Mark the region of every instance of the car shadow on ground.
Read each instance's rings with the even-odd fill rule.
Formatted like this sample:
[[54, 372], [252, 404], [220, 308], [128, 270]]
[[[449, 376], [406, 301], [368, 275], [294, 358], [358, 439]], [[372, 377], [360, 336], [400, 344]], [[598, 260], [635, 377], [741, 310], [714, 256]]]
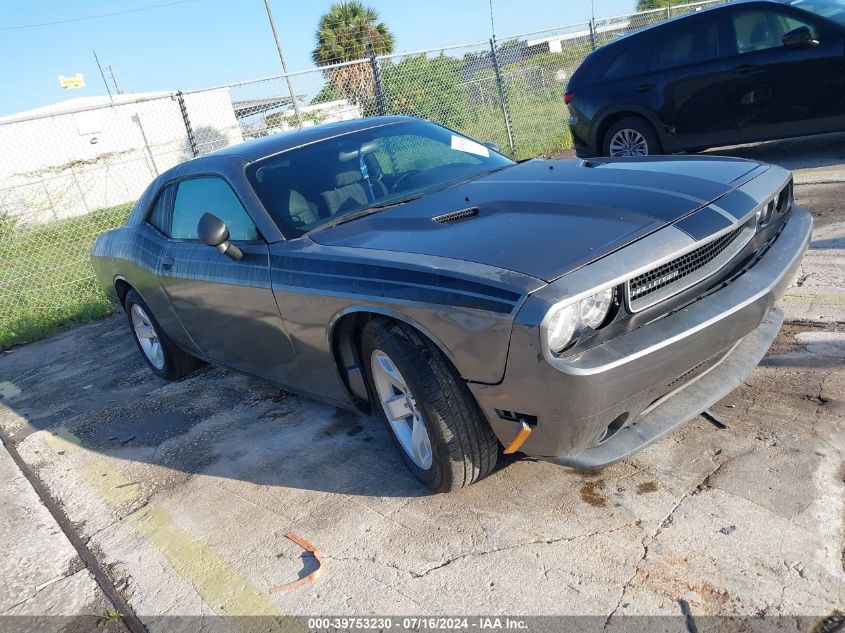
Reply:
[[815, 240], [811, 243], [811, 249], [819, 249], [840, 250], [845, 249], [845, 237], [838, 238]]
[[750, 159], [775, 164], [789, 170], [810, 169], [841, 166], [845, 158], [845, 133], [837, 133], [814, 136], [802, 137], [743, 145], [715, 148], [707, 151], [706, 155], [719, 155]]
[[0, 383], [7, 382], [2, 425], [15, 443], [42, 429], [72, 439], [85, 449], [123, 460], [147, 463], [187, 473], [242, 480], [262, 485], [376, 497], [411, 497], [429, 494], [407, 470], [380, 419], [336, 408], [280, 390], [269, 383], [222, 368], [207, 366], [181, 381], [169, 383], [156, 377], [144, 364], [120, 314], [103, 321], [78, 327], [55, 338], [18, 348], [0, 357]]
[[[77, 441], [84, 449], [126, 462], [151, 465], [183, 473], [246, 481], [259, 485], [372, 497], [415, 497], [429, 494], [406, 469], [383, 423], [376, 418], [333, 407], [280, 390], [269, 383], [218, 367], [206, 366], [181, 381], [169, 383], [156, 377], [142, 360], [130, 336], [122, 314], [103, 321], [79, 327], [54, 338], [17, 349], [0, 357], [0, 373], [5, 380], [1, 425], [16, 443], [41, 430]], [[828, 368], [843, 362], [837, 346], [829, 355], [802, 351], [765, 359], [761, 365]], [[514, 459], [500, 461], [501, 467]]]

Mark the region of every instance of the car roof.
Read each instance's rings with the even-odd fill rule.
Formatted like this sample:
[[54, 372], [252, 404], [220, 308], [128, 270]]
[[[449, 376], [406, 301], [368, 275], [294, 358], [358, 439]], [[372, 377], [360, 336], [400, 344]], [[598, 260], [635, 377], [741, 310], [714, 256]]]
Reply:
[[742, 4], [779, 5], [790, 4], [790, 0], [733, 0], [714, 6], [701, 8], [695, 11], [671, 18], [655, 24], [618, 38], [596, 50], [613, 47], [618, 43], [622, 43], [643, 37], [648, 37], [649, 33], [691, 18], [710, 12], [718, 11]]
[[323, 124], [297, 130], [288, 131], [232, 145], [177, 164], [164, 172], [153, 181], [154, 188], [159, 188], [169, 181], [206, 173], [229, 174], [242, 170], [247, 165], [258, 160], [312, 143], [337, 137], [353, 132], [406, 122], [420, 121], [414, 117], [402, 116], [380, 116]]
[[381, 116], [322, 124], [297, 130], [287, 131], [229, 146], [205, 155], [204, 157], [227, 156], [237, 156], [249, 163], [278, 153], [316, 142], [332, 138], [353, 132], [402, 122], [417, 121], [414, 117], [400, 116]]

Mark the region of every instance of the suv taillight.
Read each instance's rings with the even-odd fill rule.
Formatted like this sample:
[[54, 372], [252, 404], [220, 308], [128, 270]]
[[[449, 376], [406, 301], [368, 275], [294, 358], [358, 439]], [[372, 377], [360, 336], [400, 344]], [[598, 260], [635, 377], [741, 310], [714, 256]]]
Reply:
[[564, 101], [567, 106], [573, 100], [575, 96], [575, 92], [566, 92], [564, 95]]

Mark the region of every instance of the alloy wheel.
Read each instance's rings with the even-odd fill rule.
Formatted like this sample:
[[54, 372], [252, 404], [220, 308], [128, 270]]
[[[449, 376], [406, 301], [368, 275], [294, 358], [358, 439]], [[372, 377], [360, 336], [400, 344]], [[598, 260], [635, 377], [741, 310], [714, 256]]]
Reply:
[[385, 416], [401, 446], [410, 459], [423, 470], [428, 470], [432, 465], [433, 456], [430, 438], [424, 419], [404, 378], [392, 360], [381, 350], [375, 349], [371, 357], [371, 367], [374, 384]]
[[634, 129], [621, 129], [612, 138], [609, 147], [609, 152], [611, 157], [634, 156], [645, 156], [649, 154], [649, 150], [648, 143], [643, 134]]
[[138, 303], [132, 305], [130, 312], [133, 329], [135, 335], [145, 356], [154, 367], [159, 370], [163, 368], [165, 363], [162, 344], [150, 318], [145, 311]]

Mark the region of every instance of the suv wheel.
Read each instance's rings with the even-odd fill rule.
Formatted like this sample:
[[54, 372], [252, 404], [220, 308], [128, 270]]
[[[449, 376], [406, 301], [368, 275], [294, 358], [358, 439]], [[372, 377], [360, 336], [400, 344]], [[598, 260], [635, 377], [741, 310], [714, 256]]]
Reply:
[[603, 143], [603, 152], [604, 156], [619, 157], [627, 156], [632, 157], [660, 154], [662, 150], [659, 140], [650, 123], [641, 117], [627, 117], [615, 123], [606, 132]]

